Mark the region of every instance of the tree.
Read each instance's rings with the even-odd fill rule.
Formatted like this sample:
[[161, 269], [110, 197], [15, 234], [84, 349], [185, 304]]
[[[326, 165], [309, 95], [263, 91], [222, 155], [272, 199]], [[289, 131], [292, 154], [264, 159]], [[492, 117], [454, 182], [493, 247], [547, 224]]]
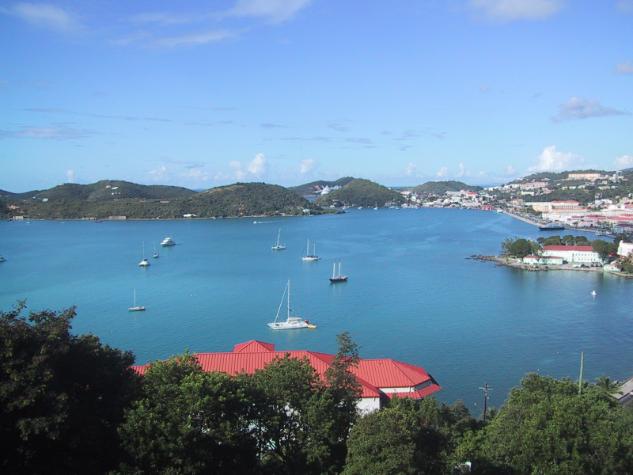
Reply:
[[528, 255], [539, 252], [540, 247], [536, 242], [521, 238], [517, 239], [506, 239], [502, 244], [502, 254], [513, 257], [522, 258]]
[[472, 418], [463, 404], [459, 403], [452, 406], [440, 405], [434, 398], [426, 398], [420, 401], [405, 399], [397, 399], [392, 401], [389, 407], [362, 417], [354, 426], [348, 442], [348, 455], [344, 474], [349, 475], [369, 473], [394, 474], [434, 474], [449, 473], [453, 464], [452, 453], [465, 431], [475, 429], [479, 424]]
[[138, 392], [138, 378], [129, 367], [134, 361], [133, 354], [109, 348], [92, 335], [76, 336], [70, 334], [71, 322], [75, 315], [74, 307], [61, 312], [47, 310], [23, 316], [25, 304], [21, 303], [12, 311], [0, 314], [0, 435], [3, 441], [0, 470], [5, 473], [103, 473], [116, 467], [121, 457], [116, 428], [123, 419], [124, 412]]
[[631, 473], [633, 469], [633, 434], [630, 429], [633, 419], [633, 412], [624, 409], [618, 405], [600, 388], [586, 383], [579, 395], [577, 383], [570, 380], [558, 380], [529, 373], [524, 379], [520, 387], [512, 390], [508, 400], [486, 427], [478, 433], [472, 433], [466, 437], [458, 450], [458, 455], [464, 460], [472, 460], [475, 473], [538, 473], [559, 474], [582, 473]]
[[598, 253], [602, 259], [607, 258], [610, 254], [614, 254], [617, 250], [617, 246], [613, 243], [608, 242], [603, 240], [594, 240], [591, 245], [594, 251]]
[[150, 365], [144, 377], [142, 395], [127, 413], [125, 421], [120, 428], [121, 439], [128, 456], [121, 468], [124, 472], [157, 473], [255, 473], [257, 468], [255, 429], [252, 423], [254, 410], [248, 387], [244, 387], [242, 380], [224, 374], [203, 372], [193, 356], [187, 354]]

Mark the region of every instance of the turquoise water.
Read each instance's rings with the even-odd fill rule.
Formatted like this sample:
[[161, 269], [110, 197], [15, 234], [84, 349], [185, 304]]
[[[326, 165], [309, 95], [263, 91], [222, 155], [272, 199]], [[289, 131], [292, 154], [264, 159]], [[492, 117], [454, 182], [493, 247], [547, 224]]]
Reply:
[[[486, 382], [493, 386], [492, 403], [499, 405], [525, 372], [538, 371], [548, 375], [577, 377], [580, 350], [585, 352], [585, 374], [590, 379], [606, 374], [618, 379], [633, 374], [633, 281], [593, 273], [571, 272], [524, 272], [466, 259], [471, 254], [496, 254], [503, 239], [512, 236], [536, 237], [543, 234], [533, 227], [497, 213], [448, 209], [398, 210], [356, 210], [344, 215], [290, 218], [246, 219], [206, 221], [82, 222], [0, 222], [0, 251], [8, 260], [0, 265], [0, 308], [7, 310], [19, 299], [27, 298], [30, 309], [78, 307], [73, 331], [94, 333], [108, 344], [135, 352], [139, 364], [184, 351], [229, 351], [234, 343], [256, 338], [275, 343], [279, 349], [306, 349], [335, 352], [335, 335], [346, 329], [359, 344], [363, 357], [389, 357], [424, 366], [444, 388], [438, 397], [448, 402], [461, 398], [478, 414], [482, 396], [478, 388]], [[273, 319], [287, 279], [292, 280], [293, 308], [319, 325], [318, 329], [274, 333], [265, 324]], [[175, 248], [161, 249], [161, 257], [147, 269], [137, 268], [143, 240], [148, 254], [168, 234], [179, 243]], [[334, 260], [340, 260], [350, 279], [346, 284], [330, 285], [328, 279]], [[320, 263], [302, 263], [306, 238], [316, 239]], [[148, 307], [146, 313], [127, 313], [136, 287], [139, 303]], [[279, 226], [287, 251], [271, 252]], [[594, 300], [589, 293], [594, 289], [599, 293]]]

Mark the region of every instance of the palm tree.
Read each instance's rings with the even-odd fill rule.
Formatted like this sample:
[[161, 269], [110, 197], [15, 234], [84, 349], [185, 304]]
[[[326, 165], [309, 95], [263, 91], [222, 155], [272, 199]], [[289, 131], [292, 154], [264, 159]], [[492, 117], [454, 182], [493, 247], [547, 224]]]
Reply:
[[618, 380], [612, 380], [607, 376], [602, 376], [596, 379], [596, 386], [605, 392], [605, 393], [610, 394], [614, 393], [618, 389], [619, 385]]

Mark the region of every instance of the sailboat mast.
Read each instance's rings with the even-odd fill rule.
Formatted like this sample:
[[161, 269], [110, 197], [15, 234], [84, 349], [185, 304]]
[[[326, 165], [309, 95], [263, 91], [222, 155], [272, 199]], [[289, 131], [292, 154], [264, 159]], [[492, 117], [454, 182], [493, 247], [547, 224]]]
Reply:
[[136, 291], [134, 288], [133, 293], [133, 306], [136, 307]]
[[290, 314], [290, 281], [288, 281], [288, 292], [287, 309], [287, 321], [289, 320]]
[[335, 278], [336, 272], [335, 274], [336, 267], [336, 263], [334, 263], [333, 266], [332, 278]]

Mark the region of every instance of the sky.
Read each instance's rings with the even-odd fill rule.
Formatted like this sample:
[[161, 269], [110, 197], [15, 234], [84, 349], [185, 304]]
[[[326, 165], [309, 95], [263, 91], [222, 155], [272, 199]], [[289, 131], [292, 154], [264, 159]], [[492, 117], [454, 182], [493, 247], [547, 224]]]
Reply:
[[204, 189], [237, 181], [259, 181], [287, 185], [351, 175], [375, 180], [386, 185], [412, 185], [431, 180], [455, 179], [475, 184], [497, 184], [534, 172], [584, 168], [620, 169], [633, 166], [633, 0], [278, 0], [152, 1], [72, 0], [41, 3], [0, 0], [0, 189], [19, 191], [47, 188], [64, 182], [89, 183], [102, 179], [121, 179], [148, 184], [168, 184]]

